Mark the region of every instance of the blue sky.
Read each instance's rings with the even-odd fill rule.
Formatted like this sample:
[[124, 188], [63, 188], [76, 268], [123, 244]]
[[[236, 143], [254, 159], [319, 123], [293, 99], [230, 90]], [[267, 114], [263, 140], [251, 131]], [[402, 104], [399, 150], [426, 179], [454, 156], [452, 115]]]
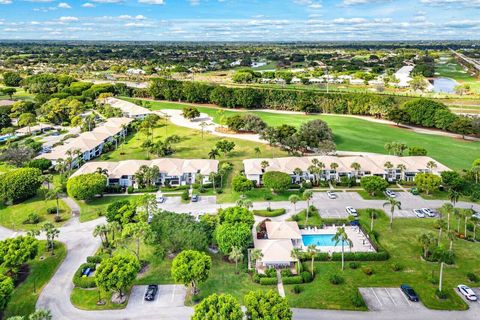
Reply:
[[204, 0], [0, 0], [0, 39], [68, 39], [91, 40], [118, 40], [257, 41], [397, 40], [436, 39], [480, 39], [480, 0]]

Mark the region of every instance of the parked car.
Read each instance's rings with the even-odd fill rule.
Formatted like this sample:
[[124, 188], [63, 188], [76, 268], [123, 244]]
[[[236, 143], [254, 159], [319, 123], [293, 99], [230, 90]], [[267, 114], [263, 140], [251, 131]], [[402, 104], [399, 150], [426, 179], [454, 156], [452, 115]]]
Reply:
[[158, 291], [158, 285], [148, 285], [146, 292], [144, 297], [145, 301], [151, 301], [155, 300], [155, 297]]
[[347, 206], [346, 208], [346, 212], [350, 215], [356, 217], [358, 216], [358, 214], [357, 210], [350, 206]]
[[428, 216], [429, 217], [435, 217], [436, 215], [435, 211], [431, 210], [433, 209], [427, 208], [423, 208], [421, 209], [424, 213], [424, 214]]
[[327, 191], [327, 195], [329, 199], [336, 199], [337, 197], [336, 193], [332, 191]]
[[410, 192], [414, 195], [419, 195], [419, 192], [417, 188], [415, 187], [414, 187], [410, 189]]
[[422, 209], [413, 209], [413, 213], [419, 218], [425, 218], [425, 214]]
[[480, 219], [480, 212], [477, 212], [473, 214], [472, 217], [473, 218]]
[[198, 202], [199, 198], [199, 196], [195, 194], [193, 196], [192, 194], [191, 201], [192, 202]]
[[165, 202], [166, 200], [167, 199], [163, 196], [159, 196], [158, 198], [157, 196], [157, 203], [161, 203], [160, 204]]
[[467, 300], [472, 301], [477, 301], [477, 297], [474, 291], [469, 287], [465, 285], [461, 284], [462, 285], [458, 285], [457, 287], [459, 291]]
[[396, 193], [394, 191], [387, 189], [385, 192], [386, 195], [391, 198], [395, 198], [396, 197]]
[[406, 284], [402, 284], [401, 287], [400, 287], [402, 291], [410, 301], [417, 302], [419, 301], [419, 298], [415, 291], [410, 286]]

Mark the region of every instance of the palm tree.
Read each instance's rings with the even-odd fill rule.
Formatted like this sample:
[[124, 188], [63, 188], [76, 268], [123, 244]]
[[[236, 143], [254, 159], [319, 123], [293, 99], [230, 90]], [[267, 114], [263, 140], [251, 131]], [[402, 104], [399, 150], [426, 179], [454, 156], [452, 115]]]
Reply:
[[51, 189], [50, 188], [50, 183], [54, 182], [53, 181], [53, 175], [51, 174], [44, 174], [46, 175], [42, 175], [42, 183], [46, 183], [47, 185], [47, 190]]
[[111, 233], [112, 238], [112, 242], [116, 241], [115, 240], [115, 237], [116, 233], [121, 231], [122, 227], [120, 223], [117, 221], [110, 221], [112, 222], [108, 222], [107, 225], [108, 232]]
[[462, 216], [463, 218], [463, 213], [459, 210], [455, 208], [454, 211], [454, 215], [457, 219], [457, 233], [460, 234], [460, 223]]
[[437, 241], [434, 240], [436, 240], [433, 234], [431, 233], [422, 233], [418, 238], [419, 243], [422, 245], [423, 249], [423, 255], [424, 259], [427, 259], [429, 255], [429, 249], [431, 245]]
[[317, 252], [316, 247], [314, 244], [310, 244], [310, 246], [309, 244], [306, 251], [307, 255], [307, 256], [311, 258], [311, 272], [312, 278], [314, 275], [314, 260]]
[[333, 162], [330, 164], [330, 169], [333, 170], [335, 170], [336, 171], [339, 166], [337, 163]]
[[385, 203], [384, 202], [383, 207], [390, 206], [390, 214], [391, 212], [390, 221], [390, 229], [391, 229], [393, 225], [393, 221], [395, 208], [399, 208], [397, 209], [401, 210], [401, 202], [397, 200], [394, 198], [389, 197]]
[[291, 256], [292, 258], [297, 260], [296, 268], [297, 270], [297, 274], [301, 273], [300, 272], [300, 262], [301, 251], [302, 253], [301, 249], [297, 248], [293, 248], [291, 252]]
[[60, 218], [59, 199], [61, 195], [62, 189], [61, 187], [56, 187], [52, 189], [47, 191], [45, 195], [45, 199], [48, 200], [55, 200], [56, 202], [56, 216]]
[[260, 148], [259, 147], [255, 147], [254, 150], [255, 153], [257, 157], [260, 156], [261, 152]]
[[445, 203], [440, 210], [440, 211], [444, 213], [445, 211], [447, 214], [447, 231], [451, 230], [450, 229], [450, 218], [451, 214], [454, 210], [454, 206], [450, 203]]
[[298, 167], [294, 169], [294, 173], [297, 178], [299, 178], [299, 181], [301, 181], [301, 176], [303, 172], [300, 168], [298, 168]]
[[234, 246], [233, 246], [229, 254], [229, 258], [231, 261], [235, 261], [235, 267], [236, 271], [235, 271], [238, 275], [238, 262], [243, 259], [243, 254], [241, 248]]
[[437, 168], [437, 165], [435, 161], [432, 160], [427, 163], [427, 168], [431, 171], [435, 168]]
[[449, 247], [449, 248], [450, 253], [453, 249], [453, 242], [456, 237], [456, 235], [454, 231], [453, 230], [449, 230], [451, 231], [448, 231], [447, 236], [450, 242]]
[[339, 227], [337, 230], [336, 234], [332, 237], [332, 241], [336, 242], [335, 243], [335, 247], [340, 241], [342, 246], [342, 252], [341, 250], [342, 256], [342, 272], [344, 269], [344, 246], [346, 242], [349, 245], [350, 249], [353, 245], [352, 241], [349, 239], [344, 227]]
[[268, 166], [269, 168], [269, 164], [270, 165], [268, 161], [264, 160], [262, 161], [261, 161], [260, 165], [262, 169], [263, 173]]
[[211, 172], [208, 177], [209, 177], [209, 179], [212, 183], [213, 189], [215, 193], [216, 190], [216, 182], [215, 180], [217, 176], [217, 173], [213, 172]]
[[251, 200], [243, 198], [242, 198], [238, 200], [237, 199], [236, 205], [239, 207], [246, 208], [248, 210], [252, 208], [253, 206], [253, 204]]
[[261, 250], [259, 249], [252, 249], [254, 250], [250, 251], [250, 257], [256, 268], [256, 262], [262, 258], [263, 256], [263, 254]]
[[99, 236], [102, 242], [102, 244], [104, 248], [108, 248], [109, 246], [108, 233], [108, 229], [106, 225], [105, 224], [101, 224], [96, 226], [93, 232], [93, 236], [95, 237]]
[[471, 170], [475, 177], [475, 181], [478, 185], [480, 173], [480, 164], [477, 164], [473, 166]]
[[208, 122], [202, 121], [199, 125], [201, 128], [201, 136], [203, 141], [204, 135], [204, 129], [211, 124], [206, 123]]
[[403, 174], [406, 169], [406, 166], [403, 164], [398, 164], [397, 167], [397, 169], [399, 169], [401, 173], [402, 178], [403, 180]]
[[104, 169], [100, 167], [99, 167], [94, 171], [97, 173], [105, 176], [108, 177], [108, 169]]
[[384, 163], [384, 168], [386, 169], [387, 173], [387, 178], [388, 178], [394, 166], [393, 165], [390, 161], [388, 161]]
[[321, 177], [325, 168], [325, 164], [324, 163], [319, 161], [316, 166], [317, 166], [318, 170], [319, 168], [318, 173], [321, 180]]
[[300, 199], [299, 195], [293, 194], [289, 196], [289, 200], [294, 206], [294, 214], [296, 214], [296, 204]]
[[473, 224], [473, 238], [475, 242], [476, 240], [476, 229], [480, 224], [480, 219], [475, 216], [473, 216], [470, 218]]
[[310, 207], [310, 200], [311, 200], [313, 196], [313, 192], [310, 190], [305, 190], [303, 194], [303, 199], [307, 201], [307, 205], [306, 214], [305, 224], [307, 224], [308, 220], [309, 213]]
[[213, 150], [212, 148], [208, 154], [209, 158], [210, 159], [214, 159], [219, 156], [220, 156], [220, 155], [219, 151], [215, 148], [213, 148]]
[[438, 220], [437, 221], [437, 225], [439, 229], [438, 240], [437, 246], [440, 246], [440, 243], [442, 235], [443, 229], [444, 231], [447, 227], [447, 222], [445, 220], [441, 219], [440, 219]]
[[310, 166], [309, 166], [307, 170], [308, 170], [309, 173], [313, 175], [315, 184], [316, 184], [317, 180], [317, 175], [320, 171], [319, 168], [313, 165], [312, 165]]
[[355, 177], [359, 175], [358, 174], [361, 168], [361, 165], [359, 163], [355, 162], [354, 161], [351, 165], [351, 167], [355, 172]]

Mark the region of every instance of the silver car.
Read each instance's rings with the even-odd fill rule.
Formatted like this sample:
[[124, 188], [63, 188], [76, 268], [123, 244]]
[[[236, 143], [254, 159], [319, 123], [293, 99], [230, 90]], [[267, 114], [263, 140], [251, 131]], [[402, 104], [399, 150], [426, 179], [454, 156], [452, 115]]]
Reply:
[[429, 217], [435, 217], [436, 215], [435, 211], [431, 210], [433, 209], [427, 208], [423, 208], [421, 209], [424, 213], [424, 214], [428, 216]]
[[358, 214], [357, 210], [350, 206], [347, 206], [346, 208], [346, 212], [350, 215], [354, 217], [357, 217], [358, 215]]
[[425, 218], [425, 214], [422, 209], [413, 209], [413, 213], [419, 218]]
[[337, 196], [334, 192], [330, 191], [328, 191], [326, 192], [329, 199], [336, 199], [337, 197]]
[[395, 198], [396, 197], [396, 193], [394, 191], [387, 189], [385, 192], [386, 195], [391, 198]]

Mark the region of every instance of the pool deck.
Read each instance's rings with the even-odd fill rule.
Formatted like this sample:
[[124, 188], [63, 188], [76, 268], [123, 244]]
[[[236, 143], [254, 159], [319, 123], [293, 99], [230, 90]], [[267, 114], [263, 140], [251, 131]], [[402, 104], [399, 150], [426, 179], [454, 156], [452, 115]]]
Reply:
[[[347, 246], [343, 247], [345, 252], [375, 252], [375, 250], [369, 241], [364, 234], [358, 227], [350, 226], [344, 226], [346, 232], [353, 245], [351, 249]], [[319, 235], [326, 234], [335, 235], [338, 227], [344, 227], [342, 226], [328, 226], [324, 228], [315, 228], [301, 229], [302, 235]], [[341, 252], [342, 248], [341, 244], [335, 246], [317, 246], [317, 250], [321, 252], [333, 253], [334, 252]], [[307, 249], [304, 246], [303, 249]]]

